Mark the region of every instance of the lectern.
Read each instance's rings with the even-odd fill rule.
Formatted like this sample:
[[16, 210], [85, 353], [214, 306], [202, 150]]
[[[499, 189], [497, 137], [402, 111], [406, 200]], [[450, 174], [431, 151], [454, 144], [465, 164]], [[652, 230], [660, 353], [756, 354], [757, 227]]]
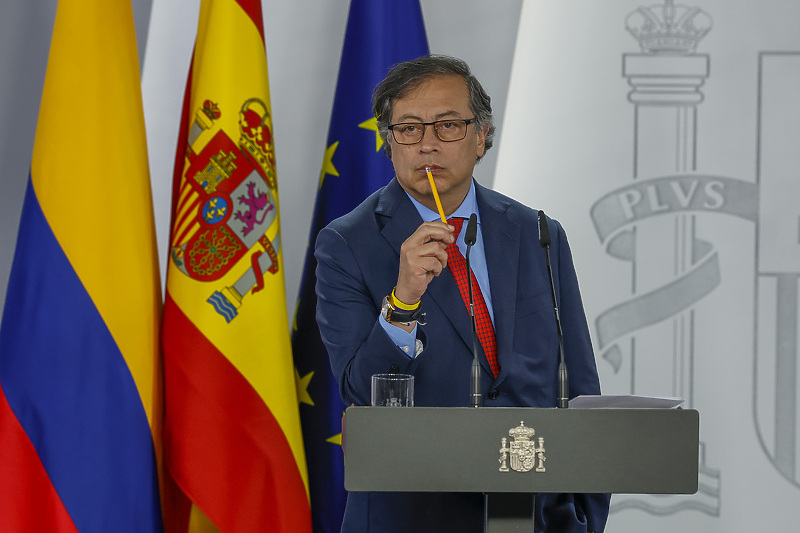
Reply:
[[432, 408], [351, 407], [346, 410], [343, 431], [345, 458], [345, 488], [350, 491], [482, 492], [486, 494], [485, 532], [492, 533], [511, 531], [533, 531], [533, 501], [535, 493], [593, 493], [694, 494], [698, 487], [699, 414], [696, 410], [668, 409]]

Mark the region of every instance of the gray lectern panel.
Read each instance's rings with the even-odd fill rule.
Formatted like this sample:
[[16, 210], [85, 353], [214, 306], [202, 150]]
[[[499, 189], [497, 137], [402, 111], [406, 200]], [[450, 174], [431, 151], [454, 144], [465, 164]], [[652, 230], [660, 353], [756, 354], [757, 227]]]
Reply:
[[347, 409], [344, 431], [346, 489], [355, 491], [531, 492], [602, 492], [668, 494], [691, 494], [697, 491], [699, 416], [695, 410], [663, 409], [544, 409], [522, 408], [410, 408], [352, 407]]

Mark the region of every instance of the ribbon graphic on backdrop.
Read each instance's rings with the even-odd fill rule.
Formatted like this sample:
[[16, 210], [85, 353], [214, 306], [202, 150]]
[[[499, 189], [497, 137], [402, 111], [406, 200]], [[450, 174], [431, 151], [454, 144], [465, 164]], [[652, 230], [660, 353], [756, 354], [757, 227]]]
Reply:
[[[756, 221], [758, 209], [758, 189], [756, 184], [733, 178], [709, 175], [679, 174], [639, 181], [610, 192], [593, 204], [590, 213], [596, 231], [608, 254], [622, 260], [633, 261], [635, 247], [634, 230], [637, 223], [654, 217], [683, 212], [711, 212], [729, 215]], [[718, 254], [711, 243], [696, 238], [692, 249], [691, 268], [671, 281], [651, 291], [639, 294], [604, 311], [596, 319], [597, 340], [603, 356], [618, 372], [622, 363], [622, 355], [617, 343], [624, 336], [670, 318], [691, 307], [717, 287], [720, 282]]]

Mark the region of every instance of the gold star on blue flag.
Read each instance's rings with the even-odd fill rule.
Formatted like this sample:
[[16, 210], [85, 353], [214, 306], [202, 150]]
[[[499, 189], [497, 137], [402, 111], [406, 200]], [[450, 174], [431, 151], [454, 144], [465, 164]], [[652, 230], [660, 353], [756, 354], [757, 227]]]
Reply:
[[425, 55], [429, 53], [419, 0], [376, 1], [372, 0], [352, 0], [350, 7], [327, 143], [323, 161], [292, 335], [294, 360], [298, 375], [304, 377], [303, 394], [309, 395], [299, 404], [308, 469], [313, 528], [315, 533], [339, 533], [346, 501], [344, 485], [344, 461], [341, 445], [341, 424], [344, 405], [316, 324], [315, 261], [313, 250], [318, 232], [334, 219], [352, 210], [370, 194], [390, 181], [394, 175], [390, 160], [385, 156], [372, 112], [372, 92], [393, 64]]

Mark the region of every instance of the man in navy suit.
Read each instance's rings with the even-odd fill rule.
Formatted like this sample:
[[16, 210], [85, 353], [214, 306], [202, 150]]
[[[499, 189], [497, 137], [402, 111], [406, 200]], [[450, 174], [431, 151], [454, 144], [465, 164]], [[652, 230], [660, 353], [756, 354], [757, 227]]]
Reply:
[[[414, 374], [416, 406], [471, 406], [469, 378], [473, 361], [471, 317], [452, 272], [455, 251], [446, 249], [453, 242], [464, 255], [464, 230], [454, 236], [454, 224], [442, 222], [426, 169], [432, 173], [443, 213], [448, 218], [478, 216], [477, 240], [471, 251], [471, 266], [493, 326], [493, 348], [479, 347], [483, 404], [488, 407], [515, 406], [556, 407], [559, 348], [545, 254], [538, 240], [538, 212], [476, 183], [472, 177], [474, 166], [492, 145], [494, 130], [490, 99], [464, 62], [445, 56], [429, 56], [396, 65], [376, 88], [373, 104], [386, 152], [393, 162], [396, 177], [350, 213], [332, 222], [320, 232], [316, 243], [318, 308], [317, 319], [345, 404], [369, 405], [371, 376], [380, 373]], [[376, 493], [350, 492], [342, 532], [483, 532], [483, 495], [466, 493]], [[552, 238], [551, 257], [570, 379], [569, 397], [601, 392], [577, 279], [565, 233], [558, 221], [547, 219]], [[535, 508], [536, 532], [601, 532], [605, 527], [610, 496], [605, 494], [537, 494]]]

